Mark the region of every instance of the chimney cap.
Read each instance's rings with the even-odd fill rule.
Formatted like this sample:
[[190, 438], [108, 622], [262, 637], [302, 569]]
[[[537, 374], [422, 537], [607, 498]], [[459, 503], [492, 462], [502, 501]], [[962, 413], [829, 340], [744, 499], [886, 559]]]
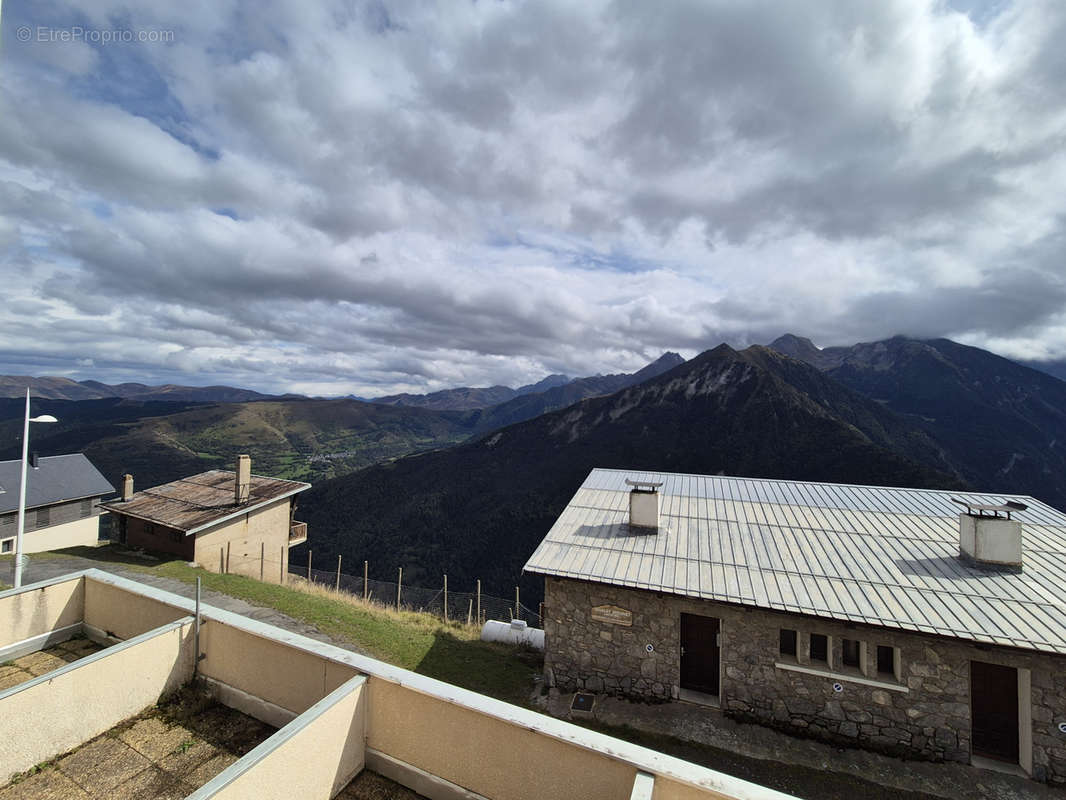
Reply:
[[982, 504], [958, 499], [953, 497], [949, 500], [959, 505], [966, 507], [968, 514], [972, 516], [987, 516], [998, 517], [1001, 513], [1005, 514], [1006, 518], [1011, 519], [1012, 512], [1022, 512], [1028, 509], [1028, 505], [1016, 501], [1008, 500], [1000, 504]]
[[634, 491], [643, 492], [655, 492], [663, 486], [663, 482], [657, 482], [633, 480], [627, 478], [625, 481], [626, 484], [632, 487]]

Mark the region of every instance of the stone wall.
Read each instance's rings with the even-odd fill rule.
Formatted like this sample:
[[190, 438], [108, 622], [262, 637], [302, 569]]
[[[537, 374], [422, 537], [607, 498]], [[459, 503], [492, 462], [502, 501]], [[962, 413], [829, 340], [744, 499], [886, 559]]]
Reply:
[[[660, 701], [680, 696], [680, 614], [689, 612], [721, 619], [721, 707], [728, 715], [820, 739], [929, 760], [970, 761], [970, 661], [976, 660], [1029, 670], [1032, 706], [1032, 774], [1037, 779], [1066, 783], [1066, 735], [1057, 729], [1066, 719], [1066, 658], [859, 625], [567, 579], [546, 578], [545, 595], [546, 668], [563, 691], [585, 690]], [[606, 604], [631, 611], [631, 626], [593, 620], [591, 610]], [[877, 645], [898, 648], [898, 676], [877, 673]], [[830, 636], [830, 664], [810, 663], [810, 633]], [[784, 628], [798, 631], [798, 651], [795, 659], [779, 655], [779, 631]], [[843, 639], [862, 641], [860, 667], [846, 667], [842, 664]]]

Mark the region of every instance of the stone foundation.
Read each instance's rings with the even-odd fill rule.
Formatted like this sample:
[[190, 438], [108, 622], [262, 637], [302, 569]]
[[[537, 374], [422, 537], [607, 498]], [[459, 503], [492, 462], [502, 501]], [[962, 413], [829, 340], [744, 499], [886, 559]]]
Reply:
[[[1036, 654], [1006, 648], [969, 644], [958, 640], [827, 621], [820, 619], [568, 579], [546, 578], [545, 595], [546, 668], [560, 690], [613, 694], [650, 701], [677, 699], [680, 688], [680, 615], [687, 612], [721, 619], [721, 707], [728, 715], [819, 739], [922, 759], [970, 762], [970, 661], [985, 661], [1030, 671], [1032, 777], [1066, 784], [1066, 734], [1057, 729], [1066, 719], [1066, 657]], [[899, 676], [877, 674], [876, 645], [898, 648]], [[810, 633], [830, 636], [830, 665], [810, 663]], [[593, 607], [614, 605], [631, 613], [631, 625], [593, 619]], [[864, 642], [860, 667], [842, 666], [842, 639]], [[798, 630], [798, 651], [795, 659], [779, 655], [779, 630]]]

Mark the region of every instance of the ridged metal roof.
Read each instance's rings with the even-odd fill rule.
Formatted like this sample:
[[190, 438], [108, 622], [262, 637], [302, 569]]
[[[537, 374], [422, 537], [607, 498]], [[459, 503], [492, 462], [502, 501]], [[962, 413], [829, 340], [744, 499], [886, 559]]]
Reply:
[[[594, 469], [524, 567], [529, 572], [598, 582], [1049, 652], [1066, 653], [1066, 514], [1030, 497], [1021, 496], [711, 476]], [[1013, 516], [1022, 524], [1024, 569], [1021, 573], [981, 570], [959, 559], [958, 508], [951, 496], [986, 504], [1018, 499], [1030, 508]], [[659, 533], [630, 533], [626, 479], [663, 482]]]

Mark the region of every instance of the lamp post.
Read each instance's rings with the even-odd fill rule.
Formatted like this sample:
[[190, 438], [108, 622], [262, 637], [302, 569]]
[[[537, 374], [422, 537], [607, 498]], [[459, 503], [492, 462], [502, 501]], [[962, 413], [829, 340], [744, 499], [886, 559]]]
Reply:
[[30, 416], [30, 391], [27, 386], [26, 397], [20, 484], [17, 523], [14, 580], [14, 587], [20, 587], [22, 583], [23, 555], [23, 542], [27, 473], [28, 444], [29, 428], [31, 422], [53, 423], [59, 421], [52, 415], [42, 415], [32, 418]]

